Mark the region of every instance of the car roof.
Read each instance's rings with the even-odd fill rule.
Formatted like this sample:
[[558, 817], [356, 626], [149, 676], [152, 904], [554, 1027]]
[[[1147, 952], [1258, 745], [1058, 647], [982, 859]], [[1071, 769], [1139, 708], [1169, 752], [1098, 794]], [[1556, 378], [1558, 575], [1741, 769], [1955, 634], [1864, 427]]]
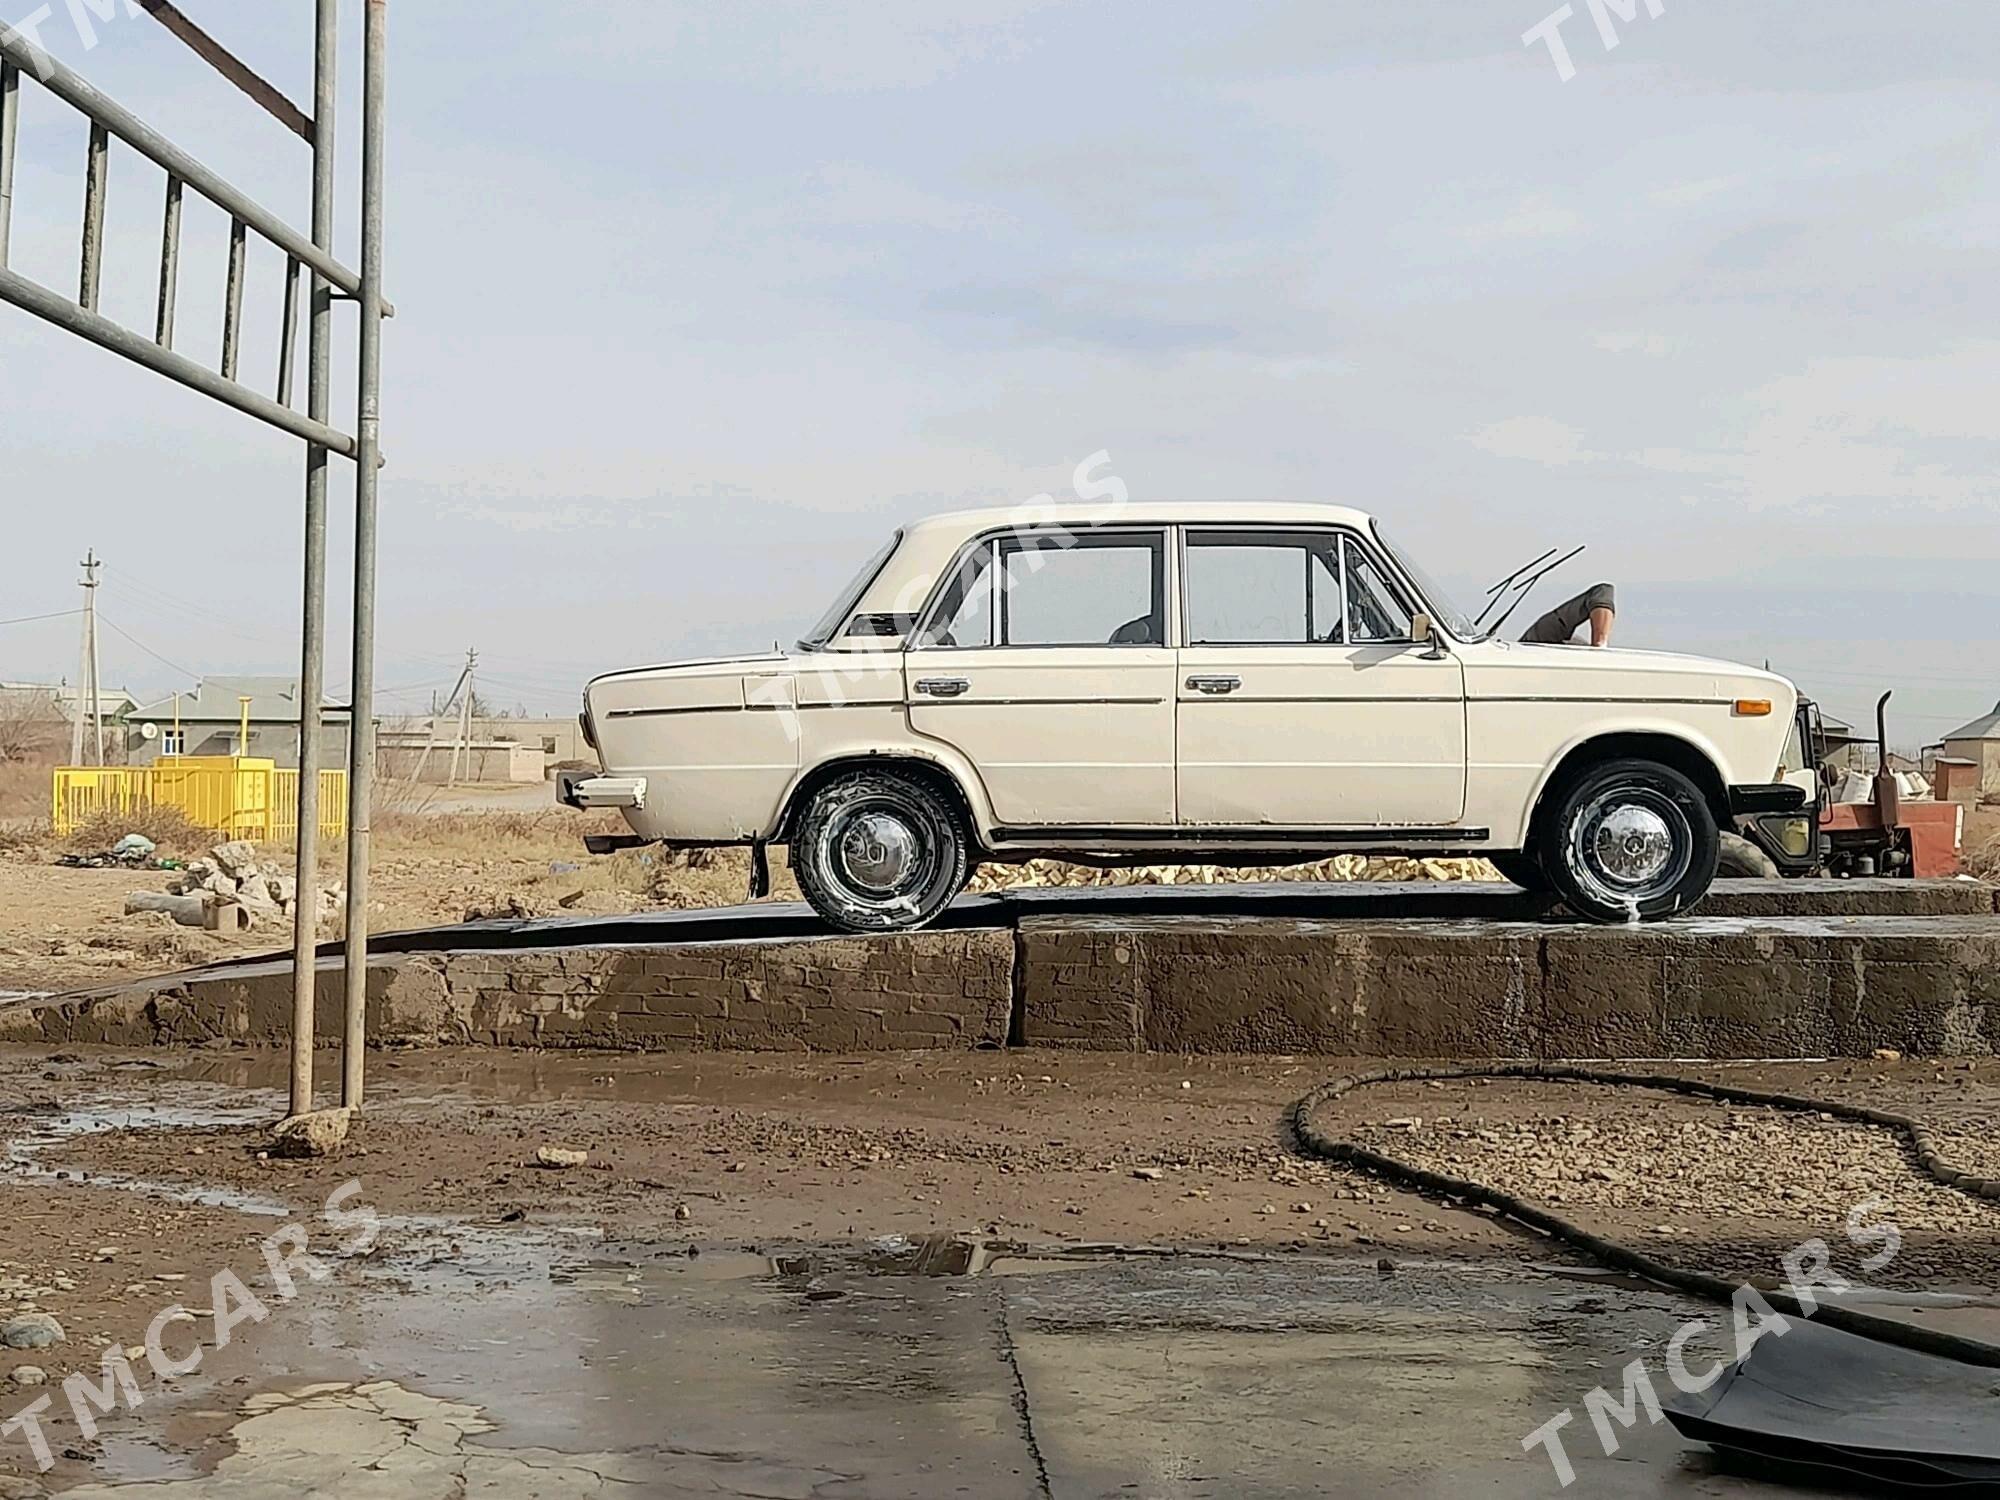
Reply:
[[1053, 500], [939, 513], [912, 522], [909, 529], [968, 535], [1008, 526], [1022, 527], [1069, 523], [1078, 525], [1208, 523], [1228, 525], [1271, 524], [1368, 526], [1370, 518], [1367, 512], [1333, 504], [1289, 501], [1184, 501], [1126, 502]]

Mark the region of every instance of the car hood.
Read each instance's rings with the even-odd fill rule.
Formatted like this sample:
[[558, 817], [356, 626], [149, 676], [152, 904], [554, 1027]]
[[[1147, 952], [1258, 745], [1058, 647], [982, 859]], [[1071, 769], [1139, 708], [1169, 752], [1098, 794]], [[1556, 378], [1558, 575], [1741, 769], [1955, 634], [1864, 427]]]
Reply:
[[1768, 695], [1790, 703], [1797, 689], [1781, 675], [1737, 662], [1663, 651], [1490, 641], [1468, 651], [1466, 664], [1475, 692], [1492, 688], [1492, 679], [1502, 679], [1511, 689], [1532, 682], [1553, 686], [1558, 680], [1589, 684], [1592, 691], [1614, 696], [1673, 689], [1722, 696]]

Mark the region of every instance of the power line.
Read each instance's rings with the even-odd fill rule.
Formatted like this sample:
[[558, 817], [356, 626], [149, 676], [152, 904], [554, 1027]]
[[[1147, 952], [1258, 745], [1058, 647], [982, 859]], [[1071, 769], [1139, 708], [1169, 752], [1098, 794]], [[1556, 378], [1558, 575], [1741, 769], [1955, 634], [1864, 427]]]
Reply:
[[239, 639], [262, 645], [269, 644], [268, 637], [250, 633], [228, 616], [210, 606], [186, 599], [120, 571], [106, 568], [122, 595], [130, 593], [134, 604], [150, 612], [159, 611], [171, 618], [189, 614], [197, 615], [214, 627]]
[[0, 626], [6, 626], [71, 617], [84, 613], [80, 608], [61, 611], [0, 620]]
[[122, 637], [149, 656], [172, 669], [186, 678], [199, 681], [201, 675], [161, 655], [99, 612], [98, 619]]

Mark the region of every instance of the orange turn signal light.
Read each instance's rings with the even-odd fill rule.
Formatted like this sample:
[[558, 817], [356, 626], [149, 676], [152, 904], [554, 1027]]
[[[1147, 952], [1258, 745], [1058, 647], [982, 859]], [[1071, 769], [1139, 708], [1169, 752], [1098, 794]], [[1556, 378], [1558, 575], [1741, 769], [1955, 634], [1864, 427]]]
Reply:
[[1737, 716], [1756, 717], [1769, 716], [1773, 707], [1771, 700], [1738, 699], [1733, 703], [1734, 712]]

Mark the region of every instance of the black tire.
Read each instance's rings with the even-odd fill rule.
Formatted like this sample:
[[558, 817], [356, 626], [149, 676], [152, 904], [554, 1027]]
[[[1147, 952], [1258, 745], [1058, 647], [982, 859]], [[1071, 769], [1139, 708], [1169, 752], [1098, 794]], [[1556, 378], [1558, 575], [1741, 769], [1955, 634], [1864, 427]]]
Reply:
[[968, 839], [957, 809], [925, 780], [891, 771], [858, 771], [839, 776], [814, 793], [792, 840], [792, 861], [800, 889], [813, 908], [836, 929], [857, 933], [914, 930], [932, 922], [961, 890], [968, 876]]
[[1773, 879], [1782, 878], [1782, 872], [1776, 862], [1766, 852], [1745, 836], [1724, 831], [1719, 836], [1718, 878], [1752, 878]]
[[1554, 888], [1539, 862], [1532, 854], [1522, 851], [1518, 852], [1489, 853], [1485, 856], [1496, 868], [1505, 879], [1525, 891], [1538, 894], [1551, 892]]
[[1562, 790], [1541, 835], [1540, 846], [1548, 876], [1570, 910], [1591, 920], [1608, 923], [1666, 918], [1694, 906], [1715, 878], [1719, 849], [1718, 829], [1708, 801], [1689, 778], [1669, 766], [1645, 760], [1627, 759], [1596, 764]]

